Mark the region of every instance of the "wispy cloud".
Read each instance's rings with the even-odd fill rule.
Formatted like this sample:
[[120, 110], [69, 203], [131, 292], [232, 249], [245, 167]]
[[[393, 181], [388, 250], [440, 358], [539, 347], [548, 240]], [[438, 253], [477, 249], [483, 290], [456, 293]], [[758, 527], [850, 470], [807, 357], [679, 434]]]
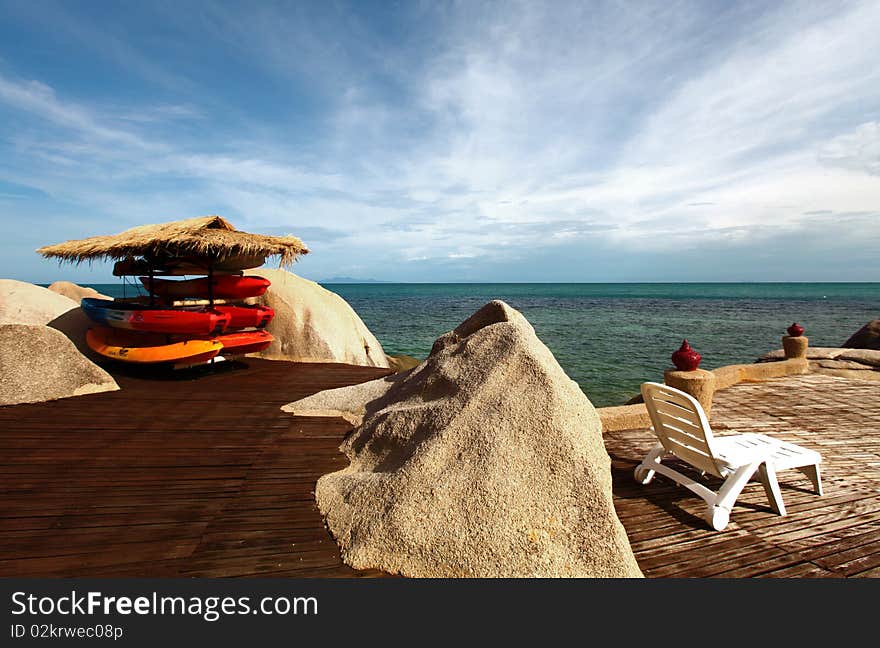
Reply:
[[[260, 231], [299, 231], [315, 251], [301, 267], [316, 276], [362, 272], [381, 279], [468, 278], [482, 268], [514, 280], [539, 276], [524, 259], [542, 258], [541, 278], [580, 279], [593, 276], [567, 253], [579, 249], [614, 268], [612, 260], [626, 254], [648, 279], [657, 254], [690, 253], [695, 260], [706, 247], [740, 257], [778, 240], [804, 242], [827, 236], [834, 221], [863, 232], [880, 216], [880, 40], [880, 5], [869, 2], [708, 5], [699, 1], [642, 5], [522, 2], [515, 6], [472, 3], [408, 6], [379, 20], [354, 8], [262, 5], [249, 13], [222, 3], [179, 15], [171, 28], [171, 5], [156, 5], [151, 15], [168, 34], [196, 33], [192, 43], [173, 42], [180, 69], [171, 68], [148, 38], [120, 41], [118, 16], [100, 31], [69, 11], [59, 12], [60, 29], [75, 41], [92, 38], [91, 52], [125, 61], [140, 80], [138, 99], [126, 100], [124, 92], [71, 92], [71, 83], [28, 73], [16, 65], [15, 53], [0, 49], [0, 118], [0, 180], [37, 190], [40, 197], [0, 202], [5, 227], [23, 207], [37, 214], [85, 212], [101, 232], [147, 221], [217, 211]], [[96, 233], [75, 220], [57, 229], [58, 238]], [[853, 259], [873, 238], [844, 236]], [[226, 75], [208, 74], [196, 61], [210, 54]], [[161, 88], [151, 102], [142, 100], [147, 87]], [[380, 251], [354, 259], [353, 250]]]
[[129, 132], [109, 127], [98, 120], [87, 110], [75, 104], [60, 102], [52, 88], [36, 80], [16, 82], [0, 76], [0, 101], [11, 107], [75, 132], [85, 137], [93, 138], [99, 141], [134, 147], [141, 149], [150, 147], [145, 141]]

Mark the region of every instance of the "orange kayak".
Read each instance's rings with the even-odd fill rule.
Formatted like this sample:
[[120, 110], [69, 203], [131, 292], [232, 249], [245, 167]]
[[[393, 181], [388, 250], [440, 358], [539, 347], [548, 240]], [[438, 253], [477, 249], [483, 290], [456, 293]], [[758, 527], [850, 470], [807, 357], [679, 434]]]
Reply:
[[108, 358], [131, 363], [152, 364], [158, 363], [191, 364], [208, 361], [217, 355], [224, 346], [217, 338], [201, 339], [193, 339], [169, 343], [169, 338], [163, 335], [139, 332], [134, 333], [110, 328], [90, 328], [87, 332], [86, 338], [88, 346], [97, 353]]
[[246, 331], [226, 333], [215, 336], [199, 336], [199, 339], [219, 341], [222, 345], [220, 354], [224, 356], [241, 355], [258, 352], [267, 348], [275, 338], [264, 330], [258, 330], [256, 331]]

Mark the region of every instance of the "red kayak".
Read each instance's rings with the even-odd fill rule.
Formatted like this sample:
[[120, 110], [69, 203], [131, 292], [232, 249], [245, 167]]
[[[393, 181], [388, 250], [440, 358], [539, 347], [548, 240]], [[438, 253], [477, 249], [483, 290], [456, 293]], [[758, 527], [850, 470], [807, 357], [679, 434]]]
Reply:
[[214, 309], [231, 317], [227, 328], [264, 328], [271, 320], [274, 316], [274, 310], [268, 307], [256, 305], [216, 305]]
[[227, 275], [217, 275], [210, 279], [206, 277], [187, 280], [174, 280], [153, 278], [152, 285], [149, 277], [143, 276], [139, 278], [144, 287], [152, 293], [165, 299], [180, 299], [190, 297], [200, 298], [231, 299], [242, 299], [264, 295], [271, 282], [263, 277], [253, 276]]
[[271, 344], [274, 339], [272, 335], [265, 331], [261, 330], [257, 331], [244, 331], [228, 333], [213, 336], [207, 335], [206, 336], [188, 337], [187, 340], [200, 340], [221, 342], [222, 347], [218, 353], [223, 356], [241, 355], [258, 352], [264, 350]]
[[206, 335], [221, 333], [228, 325], [231, 316], [215, 310], [206, 308], [187, 310], [156, 307], [135, 303], [89, 298], [83, 298], [81, 302], [81, 308], [90, 319], [97, 323], [115, 328], [171, 334]]

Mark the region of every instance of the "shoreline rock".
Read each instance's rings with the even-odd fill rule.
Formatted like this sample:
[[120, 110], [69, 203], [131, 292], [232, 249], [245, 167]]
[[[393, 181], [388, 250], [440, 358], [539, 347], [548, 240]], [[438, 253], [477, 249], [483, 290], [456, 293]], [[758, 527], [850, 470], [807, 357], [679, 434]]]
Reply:
[[0, 328], [0, 366], [4, 367], [0, 380], [0, 406], [41, 402], [93, 393], [118, 390], [115, 380], [104, 370], [80, 354], [70, 340], [59, 331], [44, 325], [2, 324]]
[[56, 281], [48, 286], [48, 290], [64, 296], [74, 301], [78, 305], [83, 298], [95, 298], [99, 299], [112, 300], [112, 298], [99, 292], [92, 288], [80, 286], [72, 282], [66, 281]]
[[0, 324], [46, 325], [61, 332], [70, 340], [83, 356], [93, 361], [99, 358], [86, 344], [86, 330], [93, 325], [79, 306], [79, 302], [59, 293], [37, 285], [14, 280], [0, 279]]
[[324, 392], [284, 407], [287, 412], [338, 414], [360, 423], [341, 446], [351, 463], [346, 469], [320, 477], [315, 491], [318, 505], [348, 565], [419, 577], [637, 577], [642, 576], [612, 502], [610, 460], [603, 444], [599, 415], [577, 384], [568, 377], [522, 315], [499, 300], [485, 305], [453, 331], [438, 338], [428, 359], [414, 369], [362, 385]]
[[414, 357], [402, 354], [395, 355], [386, 355], [390, 368], [397, 372], [407, 371], [419, 365], [422, 361]]
[[[806, 359], [811, 372], [827, 375], [865, 380], [880, 381], [880, 350], [837, 347], [808, 347], [806, 351]], [[770, 363], [785, 360], [783, 350], [779, 349], [765, 354], [758, 359], [758, 363]]]
[[256, 355], [267, 359], [307, 362], [336, 362], [356, 365], [389, 368], [390, 363], [379, 342], [350, 305], [340, 296], [315, 283], [283, 270], [258, 268], [246, 273], [261, 276], [272, 281], [266, 294], [252, 301], [275, 309], [275, 316], [266, 329], [276, 340], [264, 351]]
[[79, 307], [79, 303], [68, 297], [34, 284], [10, 279], [0, 279], [0, 324], [11, 324], [44, 325], [72, 309]]
[[867, 323], [843, 343], [842, 347], [862, 349], [880, 350], [880, 318]]

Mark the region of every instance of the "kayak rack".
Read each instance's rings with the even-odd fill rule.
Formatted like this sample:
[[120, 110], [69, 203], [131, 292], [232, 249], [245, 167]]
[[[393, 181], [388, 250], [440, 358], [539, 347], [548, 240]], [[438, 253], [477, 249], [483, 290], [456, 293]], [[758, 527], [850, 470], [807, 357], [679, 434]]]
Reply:
[[[144, 304], [147, 299], [150, 307], [156, 306], [158, 300], [155, 289], [154, 278], [158, 277], [199, 275], [207, 278], [207, 297], [187, 299], [164, 299], [161, 304], [165, 308], [177, 308], [181, 309], [211, 307], [242, 302], [243, 299], [215, 298], [214, 276], [244, 276], [244, 271], [240, 269], [214, 269], [215, 259], [204, 259], [197, 261], [169, 258], [158, 259], [150, 257], [129, 258], [115, 262], [113, 274], [120, 277], [139, 276], [143, 279], [146, 274], [146, 287], [149, 295], [130, 299], [117, 300], [127, 302]], [[225, 358], [221, 352], [208, 360], [193, 363], [185, 361], [171, 365], [174, 370], [187, 369], [199, 366], [211, 366], [219, 362], [224, 362], [236, 356], [231, 349]]]
[[[119, 277], [124, 276], [135, 276], [148, 275], [152, 269], [153, 275], [157, 277], [171, 276], [208, 275], [208, 266], [189, 263], [172, 263], [172, 265], [154, 265], [142, 259], [117, 261], [114, 265], [112, 274]], [[214, 274], [221, 275], [236, 275], [240, 276], [244, 274], [243, 270], [214, 269]]]

